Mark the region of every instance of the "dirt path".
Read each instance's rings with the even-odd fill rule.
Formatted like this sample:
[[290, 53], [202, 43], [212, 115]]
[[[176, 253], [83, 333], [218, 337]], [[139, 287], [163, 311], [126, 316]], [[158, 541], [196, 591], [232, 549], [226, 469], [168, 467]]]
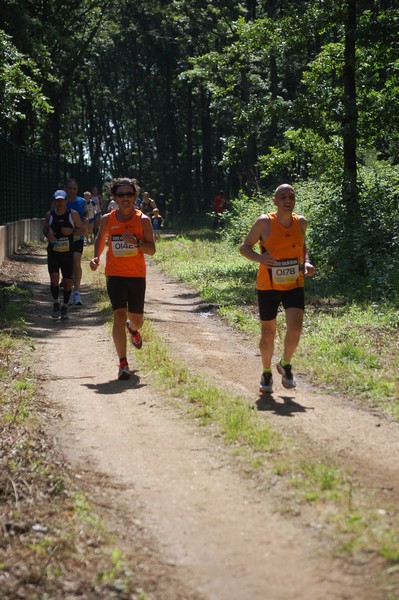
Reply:
[[[83, 287], [83, 309], [72, 309], [69, 322], [54, 322], [49, 317], [48, 277], [43, 256], [32, 260], [30, 277], [34, 291], [34, 313], [31, 318], [30, 333], [36, 340], [36, 369], [43, 382], [45, 394], [59, 404], [59, 419], [54, 426], [54, 433], [62, 451], [76, 468], [90, 468], [98, 479], [98, 502], [115, 531], [129, 544], [129, 537], [144, 531], [158, 561], [152, 567], [152, 577], [163, 577], [164, 591], [153, 598], [202, 598], [212, 600], [260, 600], [379, 599], [384, 597], [369, 579], [367, 568], [347, 565], [332, 557], [331, 550], [305, 519], [281, 516], [277, 510], [278, 494], [262, 488], [257, 481], [241, 477], [229, 452], [218, 439], [203, 432], [185, 418], [151, 387], [151, 373], [135, 371], [133, 355], [129, 364], [135, 374], [129, 382], [116, 382], [116, 361], [109, 331], [92, 311], [89, 291]], [[298, 390], [289, 395], [278, 383], [272, 400], [263, 400], [257, 393], [260, 363], [256, 340], [246, 339], [219, 322], [201, 303], [194, 293], [161, 274], [154, 265], [148, 268], [147, 315], [173, 351], [193, 368], [246, 397], [263, 417], [268, 417], [275, 428], [298, 440], [299, 446], [312, 447], [317, 456], [335, 456], [338, 463], [350, 464], [353, 478], [368, 476], [370, 487], [396, 498], [399, 490], [398, 459], [398, 425], [378, 415], [365, 412], [351, 402], [317, 393], [306, 385], [304, 376], [299, 375]], [[168, 582], [175, 587], [175, 593], [168, 589]], [[103, 475], [107, 476], [106, 490]]]

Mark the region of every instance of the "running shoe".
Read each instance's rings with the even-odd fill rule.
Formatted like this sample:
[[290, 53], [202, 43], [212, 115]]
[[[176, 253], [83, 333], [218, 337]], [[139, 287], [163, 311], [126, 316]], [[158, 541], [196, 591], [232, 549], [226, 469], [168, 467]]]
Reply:
[[127, 361], [126, 360], [121, 362], [120, 362], [118, 374], [118, 380], [126, 380], [130, 378], [130, 373]]
[[72, 291], [69, 299], [68, 304], [70, 306], [74, 305], [74, 295]]
[[126, 327], [130, 337], [130, 340], [133, 346], [137, 349], [141, 349], [142, 345], [142, 339], [140, 334], [139, 331], [133, 331], [130, 327], [130, 322], [129, 319], [126, 323]]
[[73, 302], [75, 306], [81, 306], [83, 305], [81, 299], [80, 294], [78, 291], [74, 291]]
[[61, 319], [63, 319], [64, 320], [69, 318], [68, 311], [68, 307], [67, 305], [63, 305], [61, 308]]
[[260, 392], [269, 393], [273, 392], [273, 379], [271, 371], [266, 373], [264, 372], [261, 377], [259, 388]]
[[293, 375], [292, 370], [292, 366], [293, 365], [289, 364], [283, 367], [281, 363], [281, 360], [276, 364], [278, 372], [282, 375], [282, 383], [283, 387], [287, 389], [291, 389], [296, 387], [296, 381]]
[[53, 305], [53, 310], [51, 314], [51, 317], [54, 319], [58, 319], [60, 316], [60, 304], [57, 302], [56, 301]]

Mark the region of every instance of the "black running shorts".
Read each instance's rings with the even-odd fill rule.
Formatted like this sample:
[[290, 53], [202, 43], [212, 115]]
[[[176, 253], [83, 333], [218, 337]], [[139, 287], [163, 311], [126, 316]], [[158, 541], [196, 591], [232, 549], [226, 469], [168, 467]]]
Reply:
[[259, 311], [260, 320], [265, 321], [273, 320], [277, 317], [278, 308], [281, 303], [285, 309], [290, 308], [299, 308], [303, 310], [305, 305], [304, 294], [304, 287], [299, 287], [287, 291], [273, 290], [257, 290]]
[[54, 273], [58, 273], [61, 271], [63, 278], [68, 279], [72, 279], [73, 267], [73, 252], [56, 252], [51, 249], [47, 249], [47, 257], [48, 271], [50, 275]]
[[146, 279], [139, 277], [131, 277], [109, 276], [107, 278], [107, 289], [113, 310], [127, 307], [130, 313], [144, 314], [144, 303], [146, 284]]
[[82, 239], [78, 239], [80, 240], [74, 240], [73, 247], [73, 251], [75, 252], [79, 252], [81, 255], [83, 252], [84, 244], [84, 240]]

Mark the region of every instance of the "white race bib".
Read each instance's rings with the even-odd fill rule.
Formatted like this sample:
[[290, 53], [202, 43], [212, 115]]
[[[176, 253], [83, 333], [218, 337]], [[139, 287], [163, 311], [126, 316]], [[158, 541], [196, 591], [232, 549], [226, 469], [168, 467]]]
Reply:
[[70, 245], [69, 238], [67, 237], [61, 237], [63, 238], [55, 239], [54, 241], [53, 250], [56, 252], [68, 252], [70, 249]]
[[278, 265], [271, 267], [273, 283], [281, 285], [286, 285], [295, 284], [299, 276], [299, 264], [298, 259], [292, 258], [294, 259], [283, 259], [278, 261]]
[[122, 235], [112, 235], [112, 252], [115, 257], [122, 257], [133, 256], [137, 255], [138, 251], [136, 245], [130, 242], [127, 242], [124, 240]]

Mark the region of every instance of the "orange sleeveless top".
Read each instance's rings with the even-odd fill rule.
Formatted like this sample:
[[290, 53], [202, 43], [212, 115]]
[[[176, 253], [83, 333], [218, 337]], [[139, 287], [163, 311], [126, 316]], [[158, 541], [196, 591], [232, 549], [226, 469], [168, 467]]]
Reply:
[[117, 220], [115, 210], [110, 213], [107, 226], [108, 242], [108, 248], [106, 256], [105, 275], [110, 276], [133, 277], [146, 277], [146, 265], [144, 255], [140, 249], [134, 244], [124, 241], [122, 234], [127, 231], [134, 234], [139, 240], [143, 241], [144, 237], [141, 219], [142, 212], [136, 209], [135, 213], [129, 221], [121, 222]]
[[300, 225], [298, 215], [293, 213], [293, 221], [290, 227], [283, 227], [277, 217], [277, 212], [267, 214], [270, 220], [270, 235], [267, 241], [260, 244], [261, 249], [261, 253], [267, 252], [276, 258], [279, 263], [276, 267], [267, 267], [263, 265], [259, 265], [256, 284], [257, 290], [290, 290], [299, 287], [304, 287], [304, 277], [302, 269], [303, 249], [305, 241], [305, 237]]

